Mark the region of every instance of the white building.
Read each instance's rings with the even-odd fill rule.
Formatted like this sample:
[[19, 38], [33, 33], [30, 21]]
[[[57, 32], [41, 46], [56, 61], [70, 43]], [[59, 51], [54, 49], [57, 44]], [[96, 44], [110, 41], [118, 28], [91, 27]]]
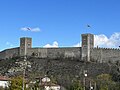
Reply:
[[4, 76], [0, 76], [0, 87], [4, 87], [2, 88], [8, 87], [9, 81], [9, 79], [8, 78]]
[[45, 90], [60, 90], [60, 86], [58, 85], [46, 85], [45, 88]]
[[50, 82], [50, 78], [46, 77], [44, 78], [43, 78], [41, 83], [40, 86], [41, 86], [46, 90], [60, 90], [60, 86], [52, 83]]

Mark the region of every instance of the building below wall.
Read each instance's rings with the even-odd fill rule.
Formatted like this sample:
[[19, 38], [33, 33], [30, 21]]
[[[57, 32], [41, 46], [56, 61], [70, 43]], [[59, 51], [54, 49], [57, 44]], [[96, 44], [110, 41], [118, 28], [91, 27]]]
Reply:
[[8, 87], [9, 81], [9, 79], [8, 78], [4, 76], [0, 76], [0, 87], [4, 88]]

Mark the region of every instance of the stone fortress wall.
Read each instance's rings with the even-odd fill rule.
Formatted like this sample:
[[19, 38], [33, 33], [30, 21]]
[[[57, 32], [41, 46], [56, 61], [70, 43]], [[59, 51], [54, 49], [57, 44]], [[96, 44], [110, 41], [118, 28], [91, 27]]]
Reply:
[[6, 55], [6, 53], [5, 55], [6, 50], [2, 51], [0, 53], [0, 59], [5, 59]]
[[120, 49], [114, 48], [98, 48], [100, 47], [96, 48], [98, 47], [91, 49], [90, 54], [90, 59], [94, 61], [102, 63], [103, 62], [110, 62], [115, 63], [116, 61], [120, 61]]
[[73, 47], [75, 48], [71, 47], [67, 47], [69, 48], [29, 48], [28, 51], [27, 55], [30, 56], [34, 55], [35, 56], [41, 58], [48, 58], [52, 59], [67, 58], [76, 59], [80, 59], [81, 52], [81, 48], [79, 47]]
[[2, 51], [1, 53], [0, 51], [0, 59], [7, 59], [17, 56], [19, 56], [19, 47], [14, 48], [8, 49]]
[[54, 48], [43, 48], [37, 47], [39, 48], [33, 48], [32, 45], [32, 39], [27, 37], [24, 37], [20, 39], [20, 47], [9, 49], [3, 50], [5, 51], [0, 52], [0, 59], [12, 58], [13, 57], [18, 56], [22, 56], [26, 55], [29, 56], [33, 56], [41, 58], [59, 59], [66, 58], [77, 60], [84, 61], [93, 61], [102, 63], [103, 62], [113, 62], [120, 61], [120, 49], [110, 48], [95, 48], [94, 45], [94, 35], [92, 34], [84, 34], [80, 35], [82, 36], [82, 44], [81, 46], [83, 47], [70, 47]]
[[[65, 47], [67, 48], [31, 48], [27, 49], [27, 56], [32, 56], [40, 58], [46, 58], [53, 59], [66, 58], [77, 59], [77, 60], [81, 58], [80, 56], [81, 54], [80, 55], [81, 51], [81, 48], [79, 47], [73, 47], [75, 48], [69, 47]], [[7, 49], [1, 52], [0, 53], [0, 59], [4, 59], [11, 58], [16, 56], [20, 56], [19, 51], [21, 50], [18, 48], [10, 48], [12, 49]]]

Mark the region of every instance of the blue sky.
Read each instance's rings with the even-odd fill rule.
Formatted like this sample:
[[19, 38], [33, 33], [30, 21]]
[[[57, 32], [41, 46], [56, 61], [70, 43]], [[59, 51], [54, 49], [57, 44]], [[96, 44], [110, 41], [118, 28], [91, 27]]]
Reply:
[[[24, 36], [28, 36], [33, 38], [33, 46], [40, 47], [53, 45], [64, 46], [75, 46], [79, 44], [81, 39], [80, 35], [87, 32], [95, 34], [97, 38], [96, 41], [100, 41], [95, 45], [107, 46], [111, 45], [111, 47], [117, 47], [120, 41], [120, 0], [1, 0], [0, 3], [0, 50], [4, 50], [6, 48], [15, 47], [19, 46], [19, 38]], [[25, 29], [26, 27], [30, 27], [32, 31], [26, 31]], [[88, 29], [86, 26], [88, 23], [92, 27]], [[104, 41], [105, 43], [101, 45]]]

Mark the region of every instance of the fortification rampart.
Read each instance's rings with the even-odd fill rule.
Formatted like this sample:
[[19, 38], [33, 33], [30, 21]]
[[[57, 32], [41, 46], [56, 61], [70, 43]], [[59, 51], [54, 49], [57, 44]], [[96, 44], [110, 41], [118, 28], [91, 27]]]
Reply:
[[80, 47], [76, 48], [78, 47], [72, 47], [74, 48], [70, 47], [68, 48], [58, 48], [52, 49], [54, 48], [50, 48], [46, 49], [48, 50], [48, 56], [50, 59], [53, 55], [53, 58], [71, 58], [80, 59], [81, 52], [81, 48]]
[[69, 47], [67, 48], [32, 48], [28, 49], [28, 51], [27, 55], [30, 56], [35, 56], [41, 58], [48, 58], [52, 59], [65, 58], [73, 58], [80, 59], [81, 55], [81, 48], [79, 47], [75, 47], [71, 48], [73, 47]]
[[94, 48], [94, 36], [95, 35], [91, 34], [86, 33], [88, 34], [84, 34], [80, 35], [82, 36], [82, 42], [81, 46], [83, 47], [70, 47], [54, 48], [32, 48], [32, 38], [24, 37], [20, 39], [20, 47], [9, 49], [3, 50], [5, 51], [0, 52], [0, 59], [13, 58], [11, 57], [18, 56], [34, 56], [39, 58], [43, 58], [58, 59], [64, 59], [68, 58], [69, 61], [71, 59], [76, 60], [80, 60], [88, 62], [93, 61], [102, 63], [103, 62], [113, 62], [120, 61], [120, 49], [116, 48], [117, 49], [113, 48], [98, 48], [100, 47]]
[[5, 49], [4, 51], [0, 52], [0, 59], [5, 59], [6, 55]]
[[120, 49], [116, 48], [92, 48], [90, 52], [90, 54], [91, 60], [96, 61], [101, 63], [106, 62], [110, 62], [115, 63], [116, 61], [120, 61]]
[[3, 50], [5, 51], [0, 52], [0, 59], [13, 58], [11, 57], [19, 56], [19, 47], [15, 48], [14, 48]]
[[[33, 56], [41, 58], [46, 58], [55, 59], [66, 58], [77, 59], [77, 60], [81, 59], [81, 47], [65, 47], [67, 48], [63, 47], [65, 48], [30, 48], [27, 50], [27, 54], [25, 55], [29, 56]], [[3, 50], [5, 51], [0, 52], [0, 59], [2, 59], [11, 58], [16, 56], [20, 56], [20, 51], [19, 46], [18, 48], [14, 48]]]
[[33, 56], [41, 58], [47, 58], [47, 48], [29, 48], [27, 52], [28, 57], [29, 56]]

